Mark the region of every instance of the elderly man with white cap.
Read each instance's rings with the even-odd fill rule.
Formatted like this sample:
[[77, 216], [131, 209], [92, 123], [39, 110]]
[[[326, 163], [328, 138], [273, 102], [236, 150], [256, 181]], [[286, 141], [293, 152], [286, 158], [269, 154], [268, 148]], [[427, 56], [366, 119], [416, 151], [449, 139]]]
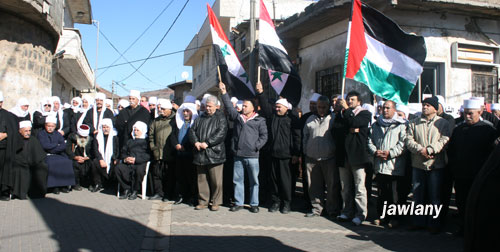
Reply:
[[0, 90], [0, 194], [0, 200], [10, 200], [10, 190], [12, 189], [13, 183], [11, 173], [13, 161], [13, 156], [14, 158], [16, 152], [15, 148], [17, 129], [18, 129], [17, 120], [18, 120], [15, 115], [2, 108], [3, 103], [4, 99], [2, 92]]
[[88, 111], [83, 121], [83, 124], [87, 124], [90, 128], [90, 132], [91, 136], [95, 136], [98, 132], [100, 129], [100, 122], [101, 122], [103, 118], [108, 118], [114, 120], [114, 115], [112, 111], [105, 106], [104, 107], [104, 102], [106, 99], [106, 95], [103, 93], [97, 93], [95, 97], [95, 106], [89, 110]]
[[149, 109], [151, 117], [151, 120], [153, 120], [158, 116], [160, 111], [156, 109], [159, 102], [159, 99], [157, 97], [151, 96], [153, 97], [149, 97], [148, 102]]
[[65, 193], [69, 192], [69, 187], [75, 185], [75, 175], [73, 170], [72, 161], [67, 157], [66, 150], [66, 144], [63, 136], [56, 130], [57, 118], [51, 115], [45, 118], [45, 130], [38, 132], [38, 138], [43, 148], [47, 154], [46, 161], [48, 168], [47, 188], [53, 188], [53, 194], [59, 194], [60, 190]]
[[131, 90], [129, 96], [129, 100], [130, 104], [127, 108], [122, 109], [116, 118], [115, 122], [115, 126], [118, 132], [118, 139], [119, 137], [120, 146], [124, 146], [131, 137], [133, 126], [136, 122], [142, 122], [149, 126], [151, 118], [149, 111], [144, 107], [138, 104], [141, 98], [140, 92], [136, 90]]
[[92, 192], [97, 192], [104, 188], [103, 182], [108, 182], [110, 178], [114, 176], [115, 172], [115, 167], [119, 158], [119, 144], [117, 136], [114, 132], [114, 128], [112, 120], [108, 118], [104, 118], [101, 123], [103, 128], [98, 133], [94, 142], [95, 159], [92, 174], [94, 184]]
[[480, 120], [481, 112], [481, 101], [468, 99], [470, 100], [464, 100], [464, 107], [465, 123], [461, 124], [455, 128], [448, 144], [448, 158], [454, 180], [454, 186], [456, 194], [456, 201], [460, 218], [458, 224], [460, 228], [457, 233], [463, 236], [463, 228], [465, 213], [465, 205], [467, 201], [467, 196], [474, 180], [476, 176], [484, 164], [495, 147], [494, 142], [497, 136], [496, 131], [490, 124]]
[[44, 197], [46, 192], [47, 172], [47, 166], [44, 161], [46, 157], [46, 154], [36, 137], [31, 135], [32, 126], [31, 121], [26, 120], [19, 123], [19, 140], [12, 171], [12, 175], [14, 179], [14, 183], [12, 189], [12, 196], [19, 199], [26, 199], [28, 194], [30, 198], [35, 198]]
[[273, 212], [280, 210], [281, 204], [281, 214], [288, 214], [291, 210], [290, 205], [292, 198], [292, 178], [290, 165], [298, 162], [300, 155], [300, 123], [298, 118], [292, 113], [288, 109], [289, 104], [287, 100], [283, 98], [276, 101], [274, 112], [268, 101], [263, 89], [262, 85], [259, 81], [256, 86], [257, 95], [261, 109], [260, 114], [266, 118], [268, 129], [268, 143], [270, 143], [269, 150], [271, 157], [271, 168], [270, 175], [271, 179], [270, 190], [272, 204], [268, 211]]
[[[73, 160], [73, 166], [75, 177], [75, 186], [72, 188], [77, 191], [81, 191], [82, 189], [81, 185], [83, 184], [87, 185], [91, 184], [90, 181], [89, 176], [94, 168], [94, 164], [93, 160], [95, 156], [94, 143], [94, 139], [90, 132], [91, 127], [85, 124], [83, 124], [78, 127], [77, 133], [71, 133], [68, 138], [67, 141], [66, 153], [71, 160]], [[88, 190], [92, 191], [94, 186], [90, 185]]]
[[123, 199], [136, 200], [138, 193], [141, 189], [141, 186], [145, 172], [146, 166], [150, 159], [147, 137], [148, 126], [143, 121], [137, 121], [133, 126], [133, 131], [131, 134], [131, 139], [127, 140], [121, 150], [120, 158], [123, 162], [116, 166], [116, 176], [120, 184], [124, 191], [120, 196], [119, 199]]
[[495, 103], [491, 105], [491, 108], [492, 114], [500, 120], [500, 103]]
[[[149, 130], [149, 143], [154, 159], [152, 166], [152, 172], [154, 191], [154, 196], [150, 197], [151, 200], [162, 200], [168, 197], [173, 198], [174, 196], [175, 184], [175, 180], [172, 179], [175, 174], [175, 159], [173, 149], [167, 142], [175, 125], [175, 113], [172, 112], [172, 103], [166, 99], [160, 99], [159, 103], [160, 107], [159, 115], [151, 124]], [[167, 192], [163, 192], [165, 188]], [[170, 195], [165, 195], [166, 193]]]
[[493, 125], [494, 128], [497, 128], [499, 123], [499, 119], [498, 119], [491, 113], [486, 110], [485, 105], [485, 101], [484, 97], [472, 97], [469, 99], [473, 100], [477, 100], [481, 105], [481, 120], [485, 120], [489, 122]]

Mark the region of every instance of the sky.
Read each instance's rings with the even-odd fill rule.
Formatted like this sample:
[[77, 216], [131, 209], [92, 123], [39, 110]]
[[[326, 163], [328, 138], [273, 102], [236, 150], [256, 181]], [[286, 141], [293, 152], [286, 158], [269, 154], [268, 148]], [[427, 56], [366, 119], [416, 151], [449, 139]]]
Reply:
[[[215, 0], [91, 0], [92, 10], [92, 19], [98, 21], [100, 29], [97, 62], [97, 81], [98, 85], [110, 91], [112, 81], [121, 81], [123, 87], [116, 85], [115, 90], [117, 94], [122, 96], [129, 95], [127, 90], [135, 89], [141, 92], [165, 88], [170, 84], [183, 80], [181, 76], [182, 72], [189, 72], [188, 79], [192, 80], [192, 67], [183, 65], [183, 53], [179, 53], [148, 60], [135, 74], [123, 81], [122, 80], [135, 71], [133, 67], [122, 57], [113, 64], [126, 64], [106, 69], [102, 68], [109, 66], [120, 56], [106, 40], [105, 35], [118, 51], [122, 53], [141, 35], [169, 4], [171, 4], [146, 32], [124, 55], [128, 61], [132, 61], [147, 58], [163, 37], [186, 2], [189, 1], [173, 27], [152, 55], [153, 56], [184, 50], [194, 36], [199, 30], [207, 15], [206, 3], [212, 5]], [[90, 65], [93, 70], [96, 63], [97, 25], [74, 24], [80, 30], [82, 37], [82, 45]], [[132, 63], [136, 68], [141, 65], [142, 61]]]

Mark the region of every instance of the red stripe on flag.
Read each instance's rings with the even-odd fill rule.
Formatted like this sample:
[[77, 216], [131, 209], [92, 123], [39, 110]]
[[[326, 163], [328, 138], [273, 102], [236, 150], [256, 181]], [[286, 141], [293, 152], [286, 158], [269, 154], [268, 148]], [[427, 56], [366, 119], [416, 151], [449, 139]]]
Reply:
[[353, 79], [357, 72], [359, 71], [361, 63], [367, 51], [367, 47], [365, 37], [365, 33], [361, 8], [362, 5], [360, 0], [353, 0], [353, 6], [352, 17], [350, 31], [350, 39], [348, 59], [346, 73], [346, 78]]
[[275, 29], [274, 23], [273, 23], [272, 19], [271, 19], [266, 7], [263, 1], [264, 0], [260, 0], [260, 17], [259, 21], [263, 21], [262, 20], [270, 24], [273, 29]]
[[[209, 21], [211, 26], [213, 27], [217, 34], [219, 38], [220, 38], [224, 41], [230, 46], [232, 47], [219, 22], [216, 16], [211, 8], [207, 2], [207, 8]], [[215, 41], [212, 42], [215, 43]]]

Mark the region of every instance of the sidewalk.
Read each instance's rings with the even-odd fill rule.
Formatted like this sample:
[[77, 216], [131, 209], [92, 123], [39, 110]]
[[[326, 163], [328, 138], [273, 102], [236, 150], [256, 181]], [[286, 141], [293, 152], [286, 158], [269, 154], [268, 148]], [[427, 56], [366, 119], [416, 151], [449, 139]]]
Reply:
[[421, 251], [425, 245], [425, 251], [462, 251], [462, 240], [446, 232], [434, 236], [426, 232], [410, 232], [403, 228], [391, 230], [371, 225], [367, 222], [364, 226], [357, 227], [349, 223], [338, 224], [322, 217], [305, 218], [303, 213], [294, 211], [286, 215], [279, 213], [269, 213], [265, 207], [258, 214], [254, 214], [245, 209], [235, 213], [229, 212], [227, 207], [222, 207], [217, 213], [206, 210], [197, 211], [186, 205], [174, 205], [160, 201], [134, 200], [118, 200], [115, 195], [82, 191], [58, 195], [48, 194], [46, 199], [28, 200], [14, 200], [0, 203], [0, 251]]

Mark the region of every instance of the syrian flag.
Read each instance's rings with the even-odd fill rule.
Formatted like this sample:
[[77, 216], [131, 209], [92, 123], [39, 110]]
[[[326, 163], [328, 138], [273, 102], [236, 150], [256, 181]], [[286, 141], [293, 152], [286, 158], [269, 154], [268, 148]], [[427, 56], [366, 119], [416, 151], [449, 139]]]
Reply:
[[260, 0], [259, 40], [259, 65], [268, 71], [269, 78], [272, 86], [279, 95], [286, 98], [292, 105], [297, 106], [300, 100], [302, 87], [300, 78], [293, 65], [275, 30], [273, 22], [262, 0]]
[[366, 5], [359, 0], [353, 0], [353, 4], [351, 18], [349, 25], [348, 37], [346, 47], [346, 54], [344, 74], [344, 78], [349, 78], [367, 85], [372, 92], [379, 96], [398, 103], [407, 104], [411, 93], [417, 81], [423, 70], [423, 66], [426, 56], [426, 47], [424, 38], [421, 36], [412, 35], [405, 32], [393, 21], [378, 11]]
[[240, 99], [247, 99], [252, 98], [256, 95], [254, 89], [250, 82], [247, 74], [240, 62], [235, 52], [210, 6], [207, 3], [208, 15], [210, 25], [214, 51], [216, 62], [220, 69], [222, 82], [226, 84], [233, 95]]

